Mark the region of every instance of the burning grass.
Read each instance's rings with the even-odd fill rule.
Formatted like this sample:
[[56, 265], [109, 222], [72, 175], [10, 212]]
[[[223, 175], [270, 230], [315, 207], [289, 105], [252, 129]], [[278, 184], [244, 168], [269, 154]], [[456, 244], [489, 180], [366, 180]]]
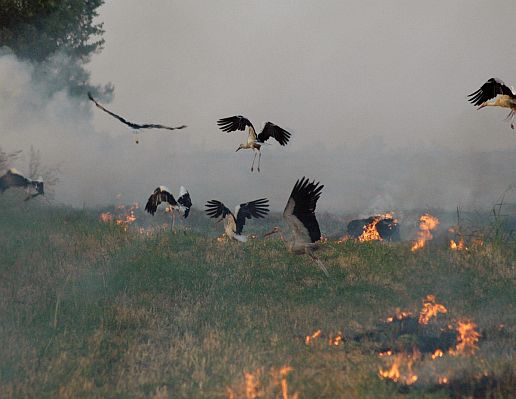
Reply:
[[[446, 243], [413, 253], [408, 243], [385, 245], [347, 241], [339, 245], [330, 239], [320, 255], [330, 271], [331, 279], [325, 278], [309, 259], [288, 254], [279, 240], [250, 240], [245, 245], [221, 241], [196, 233], [174, 234], [169, 230], [158, 229], [151, 235], [141, 234], [135, 224], [126, 230], [112, 223], [99, 222], [99, 212], [45, 207], [0, 207], [0, 397], [73, 397], [202, 398], [387, 398], [510, 397], [514, 392], [514, 289], [516, 244], [493, 245], [489, 243], [458, 253], [450, 250]], [[380, 370], [388, 374], [397, 360], [400, 377], [397, 382], [379, 378]], [[453, 356], [450, 350], [465, 353]]]

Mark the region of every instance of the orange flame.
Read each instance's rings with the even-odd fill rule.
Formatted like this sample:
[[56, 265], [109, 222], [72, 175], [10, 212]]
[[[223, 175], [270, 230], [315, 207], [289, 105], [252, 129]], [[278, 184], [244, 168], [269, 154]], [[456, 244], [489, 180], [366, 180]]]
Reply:
[[115, 206], [115, 214], [108, 212], [101, 213], [99, 218], [103, 223], [113, 222], [117, 225], [122, 226], [126, 231], [128, 228], [128, 226], [136, 221], [135, 211], [141, 206], [136, 202], [128, 208], [124, 204], [119, 204]]
[[101, 213], [99, 218], [101, 222], [106, 223], [111, 222], [113, 219], [113, 215], [109, 212], [104, 212], [102, 213]]
[[246, 399], [255, 399], [262, 395], [259, 389], [259, 379], [262, 372], [258, 369], [255, 373], [249, 372], [244, 372], [245, 387]]
[[400, 382], [406, 385], [410, 385], [415, 383], [419, 377], [413, 372], [413, 365], [415, 360], [419, 357], [419, 352], [415, 350], [412, 355], [402, 353], [396, 354], [390, 368], [385, 370], [380, 368], [379, 371], [379, 377], [383, 379], [387, 379], [391, 380], [395, 382]]
[[412, 313], [408, 311], [401, 311], [400, 308], [396, 308], [394, 316], [389, 316], [386, 320], [386, 322], [391, 323], [395, 320], [402, 320], [408, 317], [412, 316]]
[[447, 384], [449, 381], [447, 376], [439, 376], [438, 379], [438, 383], [442, 385]]
[[393, 213], [386, 213], [374, 216], [372, 221], [364, 227], [363, 232], [358, 238], [358, 241], [361, 242], [377, 240], [378, 241], [382, 240], [381, 236], [375, 226], [381, 221], [385, 219], [393, 219]]
[[431, 231], [435, 229], [439, 223], [438, 218], [433, 216], [429, 214], [423, 214], [420, 218], [420, 222], [417, 241], [412, 246], [411, 250], [414, 251], [418, 250], [424, 247], [427, 241], [433, 238]]
[[463, 250], [467, 249], [465, 245], [465, 243], [463, 239], [462, 238], [457, 242], [456, 243], [453, 239], [451, 240], [450, 241], [450, 249], [460, 251], [458, 250]]
[[440, 313], [447, 313], [447, 309], [444, 305], [436, 303], [436, 299], [435, 295], [430, 294], [426, 296], [423, 302], [423, 306], [419, 316], [419, 323], [424, 325], [428, 324], [431, 318], [436, 317]]
[[478, 348], [477, 344], [481, 335], [476, 330], [477, 326], [474, 322], [468, 321], [463, 322], [458, 320], [456, 331], [458, 332], [457, 343], [455, 349], [450, 349], [449, 353], [455, 356], [461, 354], [473, 354]]
[[317, 330], [313, 333], [311, 335], [307, 335], [305, 338], [305, 343], [306, 345], [310, 345], [312, 342], [314, 340], [320, 336], [321, 334], [321, 329]]
[[342, 344], [343, 342], [343, 336], [342, 332], [339, 331], [334, 337], [330, 337], [329, 340], [329, 345], [332, 346], [338, 346]]
[[436, 349], [432, 355], [431, 357], [433, 361], [434, 360], [437, 358], [443, 357], [444, 354], [442, 350], [440, 349]]

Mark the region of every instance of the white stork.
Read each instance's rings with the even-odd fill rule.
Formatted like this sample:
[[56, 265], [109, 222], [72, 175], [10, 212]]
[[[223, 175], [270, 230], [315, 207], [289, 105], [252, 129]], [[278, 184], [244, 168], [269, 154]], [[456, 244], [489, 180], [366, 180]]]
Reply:
[[[25, 177], [21, 174], [14, 168], [10, 168], [4, 175], [0, 177], [0, 193], [2, 193], [6, 190], [10, 188], [19, 187], [26, 188], [28, 196], [26, 197], [24, 201], [27, 201], [39, 195], [44, 195], [44, 183], [41, 177], [35, 180], [30, 179]], [[32, 194], [29, 193], [30, 188], [36, 189], [36, 193]]]
[[283, 236], [279, 227], [275, 227], [271, 232], [265, 234], [264, 237], [274, 234], [279, 232], [282, 240], [287, 244], [287, 248], [292, 252], [298, 254], [307, 254], [317, 263], [327, 277], [329, 277], [328, 271], [322, 261], [312, 253], [318, 249], [318, 242], [321, 238], [321, 232], [315, 214], [316, 205], [324, 185], [314, 181], [310, 182], [304, 177], [296, 182], [283, 213], [283, 218], [291, 229], [292, 237], [288, 242]]
[[[481, 88], [468, 96], [470, 101], [473, 105], [478, 106], [477, 110], [479, 110], [487, 106], [492, 106], [505, 108], [509, 108], [510, 112], [505, 120], [510, 120], [512, 129], [514, 129], [513, 119], [516, 113], [516, 94], [513, 89], [509, 88], [503, 81], [497, 78], [490, 78], [487, 82], [483, 84]], [[496, 97], [495, 101], [488, 102], [488, 100], [495, 98]]]
[[217, 123], [220, 129], [225, 132], [244, 131], [247, 126], [249, 129], [247, 143], [243, 144], [240, 144], [236, 151], [243, 149], [251, 149], [255, 152], [251, 169], [253, 172], [255, 159], [257, 154], [259, 154], [257, 171], [260, 172], [261, 146], [272, 136], [281, 146], [285, 146], [288, 142], [292, 134], [271, 122], [266, 122], [261, 132], [257, 135], [253, 125], [248, 119], [240, 115], [230, 117], [219, 119]]
[[[128, 121], [124, 118], [110, 111], [98, 103], [93, 97], [89, 91], [88, 93], [88, 97], [98, 108], [112, 116], [121, 122], [125, 124], [134, 130], [134, 135], [138, 134], [140, 129], [158, 129], [177, 130], [182, 129], [188, 127], [185, 125], [175, 127], [171, 127], [159, 124], [139, 124]], [[136, 135], [135, 140], [136, 144], [140, 143]]]
[[184, 186], [181, 186], [177, 202], [168, 187], [160, 186], [154, 190], [153, 194], [149, 197], [145, 207], [145, 210], [152, 215], [154, 215], [159, 205], [163, 202], [170, 204], [173, 221], [172, 228], [174, 228], [175, 222], [175, 215], [174, 211], [177, 211], [185, 219], [188, 217], [192, 204], [189, 192], [185, 188]]
[[206, 203], [206, 214], [211, 218], [220, 218], [219, 221], [226, 219], [225, 226], [225, 235], [229, 238], [241, 242], [246, 242], [248, 237], [242, 234], [246, 219], [257, 218], [263, 218], [269, 213], [267, 197], [249, 202], [243, 203], [235, 207], [234, 214], [221, 202], [216, 200], [211, 200]]

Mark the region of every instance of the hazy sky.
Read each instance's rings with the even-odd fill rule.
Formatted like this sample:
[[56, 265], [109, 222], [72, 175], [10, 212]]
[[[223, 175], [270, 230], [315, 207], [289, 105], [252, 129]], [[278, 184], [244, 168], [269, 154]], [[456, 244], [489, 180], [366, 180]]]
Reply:
[[[0, 145], [8, 149], [27, 149], [31, 143], [41, 149], [44, 160], [61, 162], [63, 173], [59, 199], [65, 203], [94, 205], [114, 201], [115, 194], [122, 193], [127, 201], [144, 201], [157, 185], [164, 184], [177, 191], [180, 184], [187, 185], [198, 208], [210, 197], [232, 204], [268, 195], [274, 208], [282, 208], [296, 179], [304, 175], [322, 181], [326, 186], [319, 208], [323, 210], [368, 210], [415, 207], [489, 206], [506, 187], [516, 183], [516, 134], [505, 121], [506, 110], [486, 109], [478, 112], [464, 99], [492, 75], [516, 84], [516, 55], [513, 31], [516, 1], [457, 0], [435, 1], [216, 1], [125, 0], [107, 2], [100, 10], [100, 20], [104, 22], [106, 47], [88, 66], [94, 82], [115, 84], [115, 97], [108, 107], [132, 120], [188, 125], [188, 129], [172, 132], [145, 132], [136, 146], [129, 129], [100, 111], [79, 108], [78, 104], [62, 95], [28, 109], [24, 96], [37, 97], [26, 77], [31, 68], [5, 56], [0, 58], [0, 87], [11, 92], [10, 101], [0, 99], [0, 115], [8, 128]], [[242, 133], [225, 134], [217, 129], [216, 119], [242, 113], [258, 127], [268, 119], [292, 132], [292, 141], [284, 148], [275, 142], [263, 150], [261, 174], [251, 174], [252, 151], [234, 151], [247, 137]], [[17, 91], [18, 101], [12, 104], [13, 91]]]

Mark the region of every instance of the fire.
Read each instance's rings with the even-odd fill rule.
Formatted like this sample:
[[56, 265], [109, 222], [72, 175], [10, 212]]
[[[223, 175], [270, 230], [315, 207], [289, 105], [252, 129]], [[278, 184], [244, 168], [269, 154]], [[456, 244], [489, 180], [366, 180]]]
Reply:
[[392, 356], [393, 352], [390, 350], [386, 350], [388, 351], [381, 352], [379, 353], [379, 357], [385, 357]]
[[424, 325], [428, 324], [431, 318], [436, 317], [440, 313], [447, 313], [447, 309], [444, 305], [436, 303], [436, 299], [435, 295], [430, 294], [426, 296], [423, 302], [423, 306], [419, 316], [419, 323]]
[[332, 346], [338, 346], [342, 344], [343, 340], [343, 336], [342, 332], [338, 332], [334, 337], [330, 337], [329, 340], [329, 345]]
[[449, 381], [447, 376], [439, 376], [438, 379], [438, 383], [442, 385], [447, 384]]
[[420, 217], [420, 221], [417, 241], [414, 243], [411, 249], [413, 251], [419, 250], [425, 246], [426, 241], [431, 240], [433, 237], [431, 231], [435, 229], [438, 226], [439, 222], [438, 218], [433, 216], [429, 214], [424, 214]]
[[306, 345], [310, 345], [310, 343], [321, 335], [321, 329], [317, 330], [313, 333], [311, 335], [307, 335], [305, 338], [305, 343]]
[[412, 313], [408, 311], [401, 311], [400, 308], [396, 308], [394, 316], [389, 316], [386, 320], [386, 322], [391, 323], [395, 320], [402, 320], [411, 316], [412, 316]]
[[[282, 399], [287, 399], [289, 398], [288, 391], [287, 374], [294, 370], [293, 369], [293, 368], [289, 366], [283, 366], [279, 371], [281, 382]], [[297, 398], [299, 396], [296, 394], [294, 394], [293, 398]]]
[[437, 358], [443, 357], [444, 354], [442, 350], [440, 349], [436, 349], [432, 355], [431, 357], [433, 361], [434, 360]]
[[450, 249], [455, 250], [462, 250], [466, 249], [465, 243], [463, 239], [462, 238], [457, 242], [456, 242], [453, 240], [454, 239], [450, 240]]
[[477, 326], [474, 322], [468, 321], [458, 321], [456, 330], [458, 334], [457, 343], [455, 349], [450, 349], [449, 353], [452, 355], [467, 354], [473, 354], [478, 348], [477, 344], [481, 335], [476, 330]]
[[259, 389], [259, 381], [261, 373], [259, 369], [254, 373], [248, 372], [244, 372], [245, 387], [246, 399], [255, 399], [262, 395]]
[[388, 219], [392, 219], [393, 217], [392, 213], [386, 213], [380, 215], [374, 216], [373, 220], [369, 224], [364, 227], [363, 232], [358, 238], [359, 242], [371, 241], [375, 240], [380, 242], [382, 239], [376, 227], [376, 226], [381, 220]]
[[419, 355], [419, 352], [415, 351], [412, 355], [401, 353], [395, 355], [392, 365], [389, 369], [379, 369], [379, 377], [383, 379], [387, 379], [391, 380], [395, 382], [400, 382], [406, 385], [410, 385], [415, 383], [419, 377], [413, 372], [413, 366], [414, 362]]
[[107, 223], [112, 221], [113, 217], [113, 215], [109, 212], [103, 212], [102, 214], [101, 212], [100, 218], [99, 218], [101, 222]]
[[115, 206], [114, 214], [110, 212], [102, 212], [99, 218], [103, 223], [115, 222], [116, 225], [122, 226], [124, 230], [127, 230], [129, 225], [135, 222], [137, 219], [135, 212], [140, 206], [138, 202], [134, 202], [129, 208], [125, 205], [121, 204]]

